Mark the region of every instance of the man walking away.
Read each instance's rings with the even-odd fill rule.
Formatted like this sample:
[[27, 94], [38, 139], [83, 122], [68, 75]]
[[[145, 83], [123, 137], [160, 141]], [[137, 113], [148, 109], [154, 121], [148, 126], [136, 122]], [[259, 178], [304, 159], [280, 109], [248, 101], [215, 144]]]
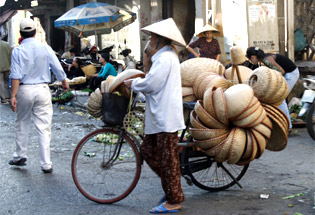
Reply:
[[54, 52], [51, 47], [46, 44], [41, 43], [35, 40], [36, 29], [33, 19], [22, 19], [20, 25], [20, 33], [23, 39], [22, 43], [13, 50], [11, 61], [11, 76], [12, 81], [11, 100], [11, 110], [17, 113], [16, 126], [16, 150], [13, 155], [13, 160], [8, 161], [10, 165], [14, 165], [21, 166], [26, 165], [27, 155], [26, 157], [28, 142], [28, 135], [32, 116], [37, 131], [40, 154], [40, 162], [41, 168], [44, 173], [52, 173], [52, 163], [50, 159], [51, 124], [53, 112], [50, 91], [48, 84], [51, 80], [50, 68], [58, 80], [62, 82], [63, 89], [69, 90], [69, 86], [66, 80], [66, 75]]

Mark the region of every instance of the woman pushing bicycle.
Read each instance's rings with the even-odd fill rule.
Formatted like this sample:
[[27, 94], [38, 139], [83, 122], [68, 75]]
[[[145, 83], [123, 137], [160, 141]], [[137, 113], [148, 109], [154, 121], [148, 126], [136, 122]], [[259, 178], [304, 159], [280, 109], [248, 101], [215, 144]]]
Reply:
[[140, 29], [144, 32], [151, 35], [150, 43], [146, 51], [147, 55], [151, 58], [152, 65], [149, 71], [143, 79], [139, 78], [126, 80], [125, 84], [133, 89], [134, 92], [141, 92], [145, 94], [146, 99], [145, 122], [145, 135], [140, 150], [142, 156], [152, 169], [161, 179], [162, 187], [165, 193], [165, 198], [161, 199], [162, 204], [151, 209], [149, 213], [166, 213], [177, 212], [181, 207], [181, 203], [185, 200], [181, 185], [181, 178], [178, 145], [178, 131], [185, 128], [183, 116], [182, 97], [180, 69], [180, 63], [177, 54], [177, 50], [173, 43], [186, 47], [186, 44], [176, 24], [172, 18], [164, 20]]

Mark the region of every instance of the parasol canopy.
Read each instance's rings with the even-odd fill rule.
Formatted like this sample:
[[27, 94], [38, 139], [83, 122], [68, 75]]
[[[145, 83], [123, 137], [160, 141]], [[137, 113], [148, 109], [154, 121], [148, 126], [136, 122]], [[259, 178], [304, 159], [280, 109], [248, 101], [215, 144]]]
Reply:
[[78, 6], [71, 9], [60, 17], [54, 22], [55, 27], [62, 29], [66, 31], [72, 32], [78, 35], [86, 37], [87, 36], [99, 34], [110, 34], [112, 30], [117, 31], [130, 24], [136, 19], [136, 13], [111, 5], [104, 3], [94, 2], [89, 3]]

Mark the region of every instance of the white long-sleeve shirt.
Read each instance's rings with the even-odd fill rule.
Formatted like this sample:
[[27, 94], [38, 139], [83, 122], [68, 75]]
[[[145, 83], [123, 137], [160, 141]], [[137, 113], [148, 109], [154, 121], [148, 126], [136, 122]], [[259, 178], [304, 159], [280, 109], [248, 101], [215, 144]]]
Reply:
[[153, 134], [163, 132], [175, 132], [185, 128], [183, 116], [182, 93], [181, 84], [180, 65], [179, 60], [175, 52], [168, 46], [165, 46], [152, 56], [152, 65], [148, 74], [143, 79], [139, 78], [134, 79], [131, 86], [134, 92], [141, 92], [145, 94], [146, 98], [145, 125], [145, 134]]

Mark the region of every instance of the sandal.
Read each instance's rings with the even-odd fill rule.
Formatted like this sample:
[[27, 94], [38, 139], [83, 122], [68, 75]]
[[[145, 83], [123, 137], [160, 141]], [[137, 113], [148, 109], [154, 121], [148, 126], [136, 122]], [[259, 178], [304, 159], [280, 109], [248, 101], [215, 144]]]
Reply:
[[162, 204], [160, 205], [155, 207], [150, 210], [149, 211], [149, 212], [154, 214], [167, 213], [175, 213], [179, 211], [179, 209], [169, 210], [164, 207], [164, 204]]
[[11, 160], [7, 163], [9, 163], [9, 165], [21, 166], [25, 166], [26, 164], [27, 159], [26, 158], [22, 158], [18, 160]]

